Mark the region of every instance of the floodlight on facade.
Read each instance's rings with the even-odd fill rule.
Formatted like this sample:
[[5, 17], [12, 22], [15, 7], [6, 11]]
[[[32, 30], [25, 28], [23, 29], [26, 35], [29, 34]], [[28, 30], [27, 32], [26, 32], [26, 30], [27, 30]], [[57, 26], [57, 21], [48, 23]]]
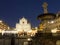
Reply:
[[48, 23], [54, 23], [54, 21], [48, 21]]
[[59, 31], [60, 31], [60, 30], [56, 29], [58, 28], [56, 28], [50, 31], [53, 33], [57, 33]]

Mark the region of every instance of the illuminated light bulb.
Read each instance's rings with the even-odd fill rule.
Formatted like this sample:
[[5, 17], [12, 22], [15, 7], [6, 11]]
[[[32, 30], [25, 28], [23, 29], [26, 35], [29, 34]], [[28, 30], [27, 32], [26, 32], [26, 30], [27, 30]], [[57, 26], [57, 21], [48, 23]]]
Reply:
[[29, 38], [26, 40], [30, 41], [33, 39]]
[[53, 33], [56, 33], [57, 32], [57, 28], [54, 29], [50, 31]]
[[51, 23], [54, 23], [54, 21], [51, 21]]
[[54, 21], [48, 21], [48, 23], [54, 23]]
[[0, 20], [0, 24], [2, 21], [3, 20]]

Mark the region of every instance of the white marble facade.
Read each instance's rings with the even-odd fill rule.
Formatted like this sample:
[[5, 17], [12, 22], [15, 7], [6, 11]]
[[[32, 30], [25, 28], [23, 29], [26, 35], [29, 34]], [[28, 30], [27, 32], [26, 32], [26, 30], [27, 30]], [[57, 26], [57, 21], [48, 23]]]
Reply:
[[27, 32], [33, 29], [31, 29], [31, 25], [32, 24], [28, 23], [27, 18], [26, 20], [23, 16], [23, 18], [19, 20], [19, 23], [16, 23], [16, 30], [18, 31], [22, 31]]

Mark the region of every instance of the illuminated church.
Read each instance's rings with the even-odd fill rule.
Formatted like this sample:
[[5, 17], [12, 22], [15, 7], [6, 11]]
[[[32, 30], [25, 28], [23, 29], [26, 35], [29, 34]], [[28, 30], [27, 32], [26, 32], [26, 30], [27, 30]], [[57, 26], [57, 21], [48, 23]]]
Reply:
[[31, 29], [31, 25], [32, 24], [28, 23], [27, 18], [26, 20], [23, 16], [23, 18], [19, 20], [19, 23], [16, 23], [16, 30], [18, 31], [22, 31], [27, 32], [33, 30]]
[[19, 22], [20, 23], [16, 23], [16, 27], [15, 30], [19, 33], [17, 34], [22, 34], [26, 33], [26, 35], [34, 36], [35, 34], [36, 32], [37, 34], [37, 28], [36, 28], [33, 30], [30, 23], [28, 22], [26, 18], [24, 18], [24, 17], [20, 19]]

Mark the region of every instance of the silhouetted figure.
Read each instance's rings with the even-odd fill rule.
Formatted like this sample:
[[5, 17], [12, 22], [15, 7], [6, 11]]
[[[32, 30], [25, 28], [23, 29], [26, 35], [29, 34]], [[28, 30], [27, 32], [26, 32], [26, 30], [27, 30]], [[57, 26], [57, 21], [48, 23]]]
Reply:
[[12, 33], [11, 41], [11, 45], [15, 45], [15, 39], [13, 34]]

